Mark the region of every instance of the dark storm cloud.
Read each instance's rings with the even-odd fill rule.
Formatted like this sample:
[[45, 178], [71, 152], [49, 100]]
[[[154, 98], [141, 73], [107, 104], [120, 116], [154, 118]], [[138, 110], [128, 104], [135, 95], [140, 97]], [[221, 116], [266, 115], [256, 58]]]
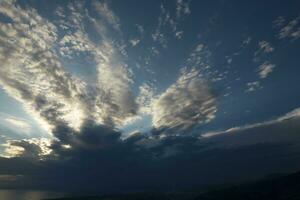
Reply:
[[[120, 140], [118, 133], [110, 129], [89, 125], [84, 129], [86, 134], [80, 133], [75, 137], [78, 141], [69, 141], [68, 137], [69, 131], [62, 127], [57, 129], [58, 133], [67, 133], [66, 136], [58, 136], [61, 142], [71, 144], [71, 149], [53, 145], [53, 151], [46, 160], [34, 160], [23, 157], [6, 159], [1, 158], [1, 174], [18, 175], [21, 181], [9, 182], [2, 181], [0, 186], [13, 187], [25, 187], [21, 183], [26, 184], [27, 188], [51, 189], [67, 191], [77, 190], [91, 192], [114, 192], [144, 190], [187, 188], [201, 186], [205, 184], [213, 184], [245, 180], [251, 178], [258, 178], [270, 173], [284, 172], [296, 170], [300, 163], [299, 155], [300, 127], [299, 118], [291, 118], [271, 124], [240, 130], [230, 134], [223, 134], [208, 138], [184, 137], [172, 136], [161, 138], [154, 136], [146, 136], [137, 133], [125, 140]], [[111, 136], [113, 132], [116, 136]], [[31, 152], [36, 152], [33, 148]], [[152, 145], [144, 145], [152, 143]]]
[[121, 133], [109, 127], [102, 125], [98, 125], [91, 121], [86, 121], [79, 133], [70, 128], [66, 124], [62, 123], [57, 125], [53, 132], [54, 136], [59, 139], [52, 144], [52, 148], [58, 150], [62, 148], [61, 145], [69, 145], [73, 149], [92, 149], [97, 150], [106, 148], [117, 143], [121, 134]]

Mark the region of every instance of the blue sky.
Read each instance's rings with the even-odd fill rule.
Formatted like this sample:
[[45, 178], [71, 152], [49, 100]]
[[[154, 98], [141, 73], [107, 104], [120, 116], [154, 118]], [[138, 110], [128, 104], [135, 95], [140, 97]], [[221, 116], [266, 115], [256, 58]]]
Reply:
[[[148, 84], [155, 93], [152, 95], [161, 95], [180, 75], [180, 71], [186, 67], [189, 70], [193, 68], [199, 70], [206, 81], [210, 84], [216, 98], [217, 109], [215, 118], [210, 123], [200, 127], [199, 132], [215, 129], [224, 129], [235, 126], [267, 120], [284, 114], [298, 107], [299, 95], [298, 77], [299, 71], [297, 53], [299, 46], [298, 13], [296, 1], [286, 4], [276, 1], [271, 5], [267, 2], [255, 1], [251, 3], [214, 1], [210, 3], [193, 1], [182, 2], [170, 1], [161, 1], [149, 2], [131, 1], [127, 3], [120, 1], [107, 2], [107, 13], [102, 16], [99, 10], [93, 8], [93, 1], [83, 2], [59, 2], [55, 1], [47, 2], [31, 1], [29, 2], [20, 2], [20, 8], [33, 7], [41, 17], [57, 26], [57, 39], [51, 50], [57, 51], [59, 61], [67, 72], [81, 79], [89, 84], [93, 84], [97, 80], [95, 62], [91, 56], [90, 50], [75, 50], [67, 55], [62, 55], [63, 48], [58, 44], [65, 36], [76, 32], [76, 25], [69, 24], [68, 29], [58, 27], [63, 23], [67, 24], [70, 5], [79, 4], [84, 7], [72, 12], [80, 14], [87, 12], [92, 16], [105, 21], [105, 17], [110, 17], [112, 21], [105, 24], [109, 30], [110, 40], [115, 43], [119, 51], [123, 51], [122, 64], [127, 66], [131, 77], [130, 89], [135, 96], [139, 96], [139, 87]], [[0, 112], [6, 115], [26, 120], [33, 120], [21, 103], [2, 89], [0, 93], [1, 103]], [[101, 43], [101, 33], [97, 33], [87, 17], [83, 18], [81, 24], [84, 28], [85, 33], [93, 43]], [[146, 126], [146, 130], [151, 129], [151, 120], [146, 118], [133, 123], [132, 127]], [[193, 51], [199, 45], [204, 45], [202, 50], [197, 57], [200, 61], [188, 61]], [[260, 77], [259, 67], [265, 63], [273, 68], [264, 77]], [[284, 36], [283, 29], [288, 27], [294, 19], [296, 24]], [[255, 84], [252, 91], [248, 91], [251, 83]], [[1, 19], [5, 22], [6, 18], [3, 14]], [[36, 122], [33, 126], [40, 126]], [[265, 44], [266, 48], [259, 45]]]
[[[147, 146], [162, 142], [163, 138], [180, 137], [200, 138], [208, 136], [259, 128], [279, 123], [286, 119], [293, 119], [300, 116], [299, 107], [300, 93], [299, 74], [300, 22], [299, 1], [217, 1], [176, 0], [168, 1], [113, 0], [109, 1], [3, 1], [0, 10], [0, 59], [2, 64], [0, 71], [0, 153], [3, 157], [12, 158], [21, 156], [30, 157], [37, 152], [29, 152], [25, 143], [36, 145], [41, 149], [37, 156], [46, 156], [55, 152], [54, 146], [58, 142], [62, 149], [77, 149], [79, 144], [94, 147], [95, 143], [89, 143], [92, 137], [101, 138], [97, 147], [105, 148], [112, 135], [119, 133], [121, 140], [125, 141], [138, 134], [145, 138], [140, 143]], [[67, 140], [61, 134], [67, 130], [71, 133], [81, 135]], [[89, 135], [98, 134], [99, 127], [101, 137]], [[167, 150], [172, 154], [178, 150]]]

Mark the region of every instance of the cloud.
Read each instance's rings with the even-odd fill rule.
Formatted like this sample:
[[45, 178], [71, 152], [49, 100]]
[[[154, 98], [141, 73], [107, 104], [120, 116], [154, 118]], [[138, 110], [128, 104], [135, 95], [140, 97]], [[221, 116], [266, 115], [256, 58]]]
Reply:
[[133, 47], [139, 44], [140, 40], [138, 39], [132, 39], [129, 41]]
[[[0, 174], [4, 177], [0, 182], [0, 187], [7, 186], [14, 188], [38, 189], [49, 188], [54, 190], [59, 189], [72, 192], [77, 191], [90, 193], [95, 191], [99, 193], [112, 192], [132, 192], [141, 187], [151, 191], [153, 187], [165, 190], [172, 188], [189, 188], [196, 186], [225, 183], [224, 180], [230, 179], [235, 181], [248, 180], [253, 177], [260, 178], [270, 173], [277, 172], [288, 172], [299, 168], [299, 160], [294, 158], [299, 152], [299, 123], [300, 115], [299, 108], [273, 120], [246, 127], [242, 126], [227, 132], [227, 134], [212, 135], [205, 137], [166, 136], [146, 136], [142, 134], [136, 133], [122, 141], [108, 134], [101, 135], [108, 141], [103, 144], [111, 144], [104, 148], [98, 134], [111, 129], [104, 129], [88, 124], [85, 131], [91, 133], [93, 137], [88, 136], [85, 140], [79, 139], [80, 143], [74, 143], [71, 148], [62, 147], [57, 148], [52, 144], [53, 152], [40, 161], [31, 156], [41, 153], [39, 149], [25, 143], [17, 144], [28, 149], [25, 157], [0, 158]], [[222, 166], [222, 173], [220, 174], [220, 166]], [[6, 179], [4, 175], [11, 175]], [[57, 133], [63, 133], [62, 129]], [[82, 134], [79, 138], [86, 135]], [[161, 182], [158, 186], [157, 181]]]
[[[13, 4], [1, 3], [0, 12], [9, 18], [9, 22], [1, 21], [0, 46], [0, 60], [3, 65], [0, 69], [0, 84], [10, 96], [21, 102], [30, 114], [47, 125], [53, 136], [51, 139], [37, 138], [14, 140], [2, 136], [4, 153], [0, 159], [0, 187], [39, 189], [58, 189], [68, 191], [80, 191], [114, 192], [135, 191], [146, 188], [165, 189], [190, 188], [203, 184], [218, 183], [236, 177], [251, 177], [257, 174], [261, 175], [278, 170], [291, 169], [295, 166], [299, 166], [299, 160], [291, 155], [300, 155], [293, 151], [289, 144], [272, 142], [273, 138], [266, 134], [268, 129], [258, 129], [265, 137], [255, 137], [254, 142], [249, 142], [251, 137], [243, 138], [241, 133], [232, 148], [224, 148], [223, 143], [233, 143], [230, 134], [214, 134], [229, 136], [220, 141], [210, 135], [201, 137], [185, 134], [198, 125], [203, 125], [213, 120], [217, 111], [217, 100], [208, 80], [220, 80], [227, 74], [211, 70], [210, 52], [205, 44], [197, 44], [185, 63], [177, 80], [159, 95], [152, 84], [143, 84], [139, 89], [139, 94], [136, 99], [131, 89], [133, 82], [131, 69], [124, 61], [126, 54], [126, 47], [121, 39], [117, 40], [110, 34], [112, 29], [120, 33], [120, 21], [105, 2], [93, 2], [98, 13], [89, 12], [82, 2], [70, 2], [66, 8], [60, 8], [56, 13], [58, 21], [47, 21], [33, 9], [20, 7]], [[283, 123], [280, 134], [276, 126], [270, 130], [286, 142], [298, 142], [297, 138], [299, 127], [293, 116], [299, 116], [299, 110], [295, 111], [279, 118], [273, 122], [236, 127], [221, 132], [248, 131], [257, 128]], [[67, 72], [60, 60], [71, 58], [83, 53], [87, 53], [96, 70], [96, 79], [89, 84]], [[121, 138], [120, 127], [141, 114], [149, 115], [153, 125], [152, 130], [142, 133], [129, 134], [127, 138]], [[175, 34], [177, 24], [167, 11], [161, 8], [164, 15], [160, 23], [169, 26]], [[181, 16], [190, 14], [189, 2], [177, 1]], [[8, 122], [24, 128], [26, 125], [19, 120], [9, 118]], [[254, 90], [260, 87], [259, 82], [248, 83], [249, 90]], [[90, 28], [93, 33], [93, 38], [89, 35], [84, 22], [88, 22]], [[157, 54], [157, 49], [151, 48], [152, 53]], [[66, 9], [71, 12], [63, 14]], [[266, 76], [271, 72], [263, 72]], [[220, 165], [223, 171], [220, 175]]]
[[157, 26], [151, 36], [154, 42], [158, 42], [163, 48], [167, 48], [168, 46], [168, 41], [166, 37], [167, 34], [165, 33], [164, 28], [167, 26], [171, 26], [174, 32], [177, 28], [177, 23], [172, 19], [170, 13], [168, 12], [163, 4], [161, 4], [160, 7], [160, 14], [158, 18], [158, 22]]
[[90, 52], [93, 47], [93, 45], [91, 43], [83, 33], [82, 31], [78, 31], [73, 34], [66, 35], [59, 41], [60, 47], [60, 52], [62, 56], [65, 56], [69, 58], [73, 58], [73, 55], [77, 54], [79, 52]]
[[261, 79], [263, 79], [267, 77], [270, 73], [272, 73], [275, 67], [275, 65], [270, 63], [266, 61], [267, 62], [265, 62], [259, 66], [258, 71], [258, 73]]
[[300, 16], [296, 17], [296, 18], [291, 20], [287, 22], [282, 16], [280, 16], [273, 21], [273, 22], [277, 28], [279, 28], [278, 38], [281, 39], [288, 39], [295, 40], [300, 38], [300, 29], [299, 24]]
[[137, 98], [137, 103], [139, 104], [139, 108], [140, 112], [148, 114], [151, 114], [152, 110], [152, 106], [151, 108], [154, 98], [155, 100], [155, 88], [154, 88], [148, 84], [143, 84], [143, 85], [139, 87], [139, 94]]
[[[264, 177], [268, 174], [278, 172], [290, 172], [299, 168], [299, 159], [295, 159], [299, 153], [299, 118], [285, 118], [289, 116], [295, 116], [298, 110], [283, 117], [280, 122], [268, 125], [236, 132], [232, 134], [223, 134], [213, 137], [204, 137], [166, 136], [162, 137], [152, 136], [147, 137], [137, 133], [122, 141], [117, 141], [117, 145], [111, 145], [107, 148], [102, 149], [94, 148], [78, 148], [60, 149], [60, 157], [53, 157], [40, 161], [30, 158], [0, 158], [0, 171], [2, 175], [18, 176], [16, 181], [8, 182], [4, 180], [0, 180], [0, 186], [9, 186], [13, 188], [39, 189], [50, 188], [54, 190], [59, 189], [72, 192], [76, 191], [89, 193], [94, 192], [100, 193], [115, 192], [132, 192], [142, 188], [147, 191], [151, 191], [159, 189], [164, 190], [197, 187], [214, 184], [229, 183], [223, 180], [240, 181]], [[222, 173], [219, 172], [222, 165]]]
[[181, 18], [184, 15], [189, 15], [191, 13], [190, 8], [189, 2], [182, 0], [177, 0], [176, 3], [176, 14], [177, 18]]
[[158, 23], [154, 31], [151, 36], [154, 42], [158, 42], [163, 48], [167, 48], [168, 46], [168, 40], [167, 36], [171, 33], [173, 34], [175, 38], [180, 40], [183, 36], [183, 32], [182, 30], [178, 30], [178, 27], [183, 20], [184, 20], [184, 16], [188, 16], [191, 13], [189, 5], [191, 3], [186, 1], [181, 0], [177, 0], [175, 5], [176, 11], [175, 16], [172, 15], [172, 12], [168, 11], [165, 6], [161, 2], [160, 9], [160, 14], [158, 18]]
[[153, 34], [152, 35], [153, 40], [159, 42], [159, 44], [161, 44], [163, 48], [167, 48], [168, 47], [167, 44], [167, 39], [166, 39], [164, 34], [159, 32], [156, 32]]
[[133, 47], [137, 46], [142, 40], [144, 37], [144, 31], [145, 31], [143, 26], [138, 24], [135, 24], [135, 29], [136, 27], [137, 33], [138, 33], [136, 37], [129, 40], [129, 42], [131, 45]]
[[[96, 88], [91, 91], [93, 97], [88, 97], [92, 99], [90, 111], [92, 114], [90, 118], [94, 119], [99, 123], [111, 126], [118, 126], [122, 124], [126, 118], [131, 117], [136, 114], [137, 107], [135, 102], [135, 98], [132, 93], [130, 88], [132, 81], [129, 68], [122, 60], [123, 56], [127, 54], [124, 50], [124, 46], [121, 40], [121, 44], [114, 42], [109, 33], [107, 26], [93, 17], [87, 12], [83, 17], [92, 22], [95, 31], [102, 39], [100, 44], [95, 43], [88, 37], [87, 32], [84, 28], [76, 29], [81, 33], [75, 36], [79, 41], [83, 41], [88, 47], [88, 51], [93, 57], [96, 64], [97, 78]], [[102, 3], [94, 2], [97, 10], [102, 12], [98, 13], [103, 17], [108, 18], [109, 24], [115, 26], [118, 20], [117, 16], [111, 11], [106, 2]], [[80, 11], [74, 10], [75, 14]]]
[[[136, 114], [137, 109], [137, 105], [135, 101], [135, 97], [131, 91], [130, 85], [132, 82], [127, 66], [118, 59], [118, 54], [114, 48], [113, 48], [109, 42], [100, 47], [103, 49], [102, 60], [97, 64], [98, 78], [97, 86], [99, 91], [101, 95], [97, 96], [96, 103], [96, 112], [99, 113], [105, 124], [114, 124], [119, 125], [126, 117], [131, 117]], [[113, 80], [113, 84], [111, 84]]]
[[[1, 4], [0, 12], [11, 19], [12, 23], [1, 22], [2, 30], [7, 30], [1, 33], [0, 40], [2, 47], [0, 48], [1, 54], [0, 61], [5, 64], [0, 70], [0, 84], [8, 94], [22, 103], [26, 109], [49, 132], [61, 123], [65, 123], [73, 129], [79, 131], [86, 120], [93, 120], [99, 123], [111, 126], [119, 125], [128, 117], [134, 116], [137, 109], [134, 97], [131, 92], [130, 84], [132, 83], [128, 66], [122, 62], [122, 48], [113, 42], [102, 23], [97, 21], [86, 12], [82, 13], [80, 9], [84, 6], [79, 3], [69, 4], [67, 8], [71, 11], [70, 18], [64, 18], [67, 16], [59, 15], [69, 31], [59, 39], [57, 36], [57, 26], [41, 17], [34, 9], [23, 9], [13, 4], [5, 3]], [[89, 85], [83, 81], [67, 72], [62, 65], [55, 49], [56, 44], [59, 44], [61, 53], [70, 57], [77, 52], [87, 52], [93, 56], [97, 71], [97, 83], [94, 85]], [[82, 24], [84, 19], [92, 22], [93, 27], [103, 40], [100, 44], [93, 43]], [[108, 8], [106, 4], [102, 7], [108, 12]], [[10, 40], [12, 36], [16, 40]], [[114, 85], [110, 84], [114, 81]]]
[[31, 129], [31, 125], [26, 121], [22, 119], [13, 117], [7, 117], [9, 118], [5, 118], [4, 121], [8, 122], [9, 124], [18, 129], [25, 132], [25, 133], [29, 133]]
[[103, 2], [97, 1], [93, 1], [93, 4], [95, 8], [98, 12], [106, 21], [108, 23], [112, 26], [115, 30], [120, 31], [120, 25], [121, 27], [120, 20], [114, 12], [110, 9], [107, 1], [101, 1]]
[[154, 127], [159, 128], [175, 129], [179, 131], [191, 128], [197, 125], [207, 123], [215, 118], [216, 109], [217, 111], [215, 98], [211, 91], [210, 87], [207, 82], [199, 77], [199, 73], [197, 70], [193, 70], [189, 72], [183, 72], [176, 82], [172, 85], [153, 102], [153, 123]]
[[269, 54], [273, 52], [276, 49], [271, 45], [272, 44], [266, 41], [259, 41], [258, 44], [258, 50], [255, 51], [254, 56], [254, 62], [259, 62], [262, 58], [263, 57], [264, 57]]
[[5, 143], [1, 145], [5, 148], [4, 150], [4, 154], [0, 156], [9, 158], [12, 157], [35, 158], [34, 159], [50, 154], [52, 150], [50, 148], [51, 140], [47, 138], [30, 138], [32, 139], [12, 140], [7, 140], [6, 143]]
[[299, 120], [300, 118], [300, 107], [289, 112], [284, 115], [274, 119], [267, 121], [251, 124], [249, 124], [241, 126], [233, 127], [223, 131], [214, 131], [205, 133], [200, 136], [202, 137], [211, 137], [222, 134], [229, 134], [237, 132], [245, 131], [245, 130], [257, 128], [280, 123], [290, 120], [297, 119]]
[[202, 74], [206, 74], [210, 73], [210, 69], [211, 65], [210, 59], [211, 53], [207, 46], [201, 43], [200, 43], [196, 45], [194, 49], [190, 54], [187, 60], [187, 65], [190, 67], [198, 68], [200, 70]]
[[259, 44], [259, 47], [262, 52], [266, 53], [270, 53], [274, 51], [274, 47], [272, 47], [270, 43], [266, 41], [261, 41], [257, 44]]
[[[133, 95], [130, 88], [132, 81], [129, 68], [122, 60], [124, 55], [127, 55], [121, 40], [120, 43], [114, 41], [106, 24], [90, 15], [88, 11], [81, 13], [74, 5], [70, 4], [74, 18], [79, 18], [73, 26], [77, 27], [76, 31], [72, 34], [67, 34], [61, 41], [64, 41], [65, 37], [70, 37], [69, 41], [77, 47], [79, 43], [79, 48], [74, 48], [67, 43], [63, 42], [63, 47], [67, 46], [73, 50], [85, 51], [92, 55], [94, 63], [96, 63], [97, 79], [95, 88], [90, 89], [91, 94], [88, 98], [90, 117], [99, 123], [111, 126], [119, 126], [129, 117], [135, 115], [137, 109], [134, 96]], [[107, 2], [93, 2], [100, 15], [110, 22], [109, 25], [116, 27], [119, 22], [117, 17], [108, 6]], [[82, 20], [87, 20], [91, 22], [95, 31], [102, 39], [99, 43], [91, 41], [84, 27], [79, 25], [85, 21]], [[137, 45], [138, 41], [134, 41], [134, 45]]]
[[183, 31], [178, 31], [175, 33], [175, 37], [180, 40], [181, 38], [182, 40], [183, 35]]
[[[266, 41], [259, 41], [258, 45], [259, 47], [259, 48], [254, 54], [254, 62], [261, 62], [261, 59], [267, 55], [273, 52], [275, 48], [268, 42]], [[263, 61], [265, 62], [262, 62], [256, 71], [261, 80], [262, 79], [267, 78], [273, 71], [275, 67], [275, 64], [273, 64], [268, 61]], [[247, 88], [246, 92], [250, 92], [255, 91], [262, 88], [261, 83], [258, 81], [255, 81], [247, 83]]]
[[143, 26], [139, 24], [134, 25], [136, 26], [139, 33], [141, 37], [142, 39], [145, 31]]
[[273, 22], [274, 26], [277, 27], [282, 27], [284, 25], [285, 21], [284, 17], [280, 16], [278, 16]]
[[251, 92], [255, 91], [259, 89], [262, 89], [262, 87], [259, 81], [255, 81], [253, 82], [249, 82], [247, 83], [247, 87], [246, 92]]
[[214, 69], [214, 64], [211, 59], [212, 53], [208, 47], [207, 45], [201, 43], [197, 43], [194, 48], [186, 60], [183, 68], [181, 68], [185, 70], [188, 69], [196, 69], [200, 72], [200, 76], [207, 80], [211, 80], [213, 82], [217, 82], [226, 79], [227, 75], [229, 71], [225, 70]]
[[248, 45], [248, 43], [249, 45], [252, 39], [251, 37], [248, 37], [242, 41], [242, 46], [244, 47]]
[[[80, 124], [80, 120], [83, 120], [84, 106], [81, 106], [81, 97], [83, 93], [84, 84], [74, 77], [64, 71], [53, 49], [53, 45], [57, 39], [57, 29], [52, 23], [44, 19], [33, 9], [26, 10], [12, 4], [2, 3], [0, 12], [10, 18], [13, 22], [9, 23], [1, 22], [1, 27], [6, 31], [1, 33], [0, 38], [2, 46], [0, 49], [1, 53], [0, 61], [4, 64], [0, 71], [0, 84], [8, 94], [22, 103], [29, 113], [31, 113], [42, 124], [47, 127], [53, 125], [54, 121], [64, 120], [76, 129]], [[9, 39], [12, 37], [16, 38], [13, 40]], [[76, 123], [72, 120], [76, 119]]]
[[[295, 152], [299, 150], [299, 146], [300, 138], [298, 133], [300, 128], [299, 124], [300, 118], [300, 112], [299, 108], [297, 108], [279, 117], [264, 121], [251, 124], [247, 124], [240, 126], [233, 127], [225, 130], [217, 131], [212, 131], [204, 133], [200, 136], [203, 140], [202, 141], [209, 143], [211, 148], [232, 149], [237, 149], [241, 147], [247, 148], [247, 146], [256, 145], [267, 146], [271, 144], [276, 145], [280, 145], [277, 150], [273, 149], [270, 155], [274, 155], [276, 151], [281, 152], [283, 157], [294, 157], [292, 152]], [[286, 148], [284, 146], [288, 147], [289, 145], [290, 150], [283, 150]], [[266, 158], [270, 158], [273, 156], [267, 156]], [[277, 167], [282, 165], [278, 163]], [[280, 156], [276, 158], [279, 159]], [[297, 168], [294, 170], [298, 170]]]
[[57, 140], [52, 141], [51, 147], [49, 148], [53, 150], [53, 155], [59, 156], [63, 156], [66, 151], [83, 151], [88, 150], [97, 151], [103, 149], [109, 148], [109, 147], [118, 143], [121, 133], [109, 126], [104, 125], [100, 125], [96, 123], [92, 121], [86, 121], [82, 127], [81, 131], [78, 131], [71, 129], [65, 124], [61, 124], [57, 126], [53, 131], [53, 133]]
[[232, 58], [228, 57], [227, 62], [229, 64], [231, 64], [233, 60]]

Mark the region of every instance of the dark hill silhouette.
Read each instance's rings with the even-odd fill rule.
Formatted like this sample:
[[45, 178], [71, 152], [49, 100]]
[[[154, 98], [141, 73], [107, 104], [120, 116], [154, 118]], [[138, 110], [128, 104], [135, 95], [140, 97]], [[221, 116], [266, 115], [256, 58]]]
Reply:
[[207, 192], [203, 192], [203, 190], [185, 192], [171, 193], [140, 193], [128, 194], [112, 195], [93, 197], [64, 198], [54, 200], [228, 200], [286, 200], [300, 200], [300, 172], [299, 172], [288, 175], [275, 175], [269, 176], [263, 180], [258, 181], [224, 188], [224, 186], [215, 189]]
[[196, 200], [208, 200], [223, 199], [236, 200], [240, 199], [247, 200], [300, 200], [300, 172], [296, 173], [292, 174], [286, 176], [273, 178], [269, 178], [266, 180], [259, 181], [247, 184], [237, 186], [233, 186], [229, 188], [225, 189], [208, 192], [197, 197]]

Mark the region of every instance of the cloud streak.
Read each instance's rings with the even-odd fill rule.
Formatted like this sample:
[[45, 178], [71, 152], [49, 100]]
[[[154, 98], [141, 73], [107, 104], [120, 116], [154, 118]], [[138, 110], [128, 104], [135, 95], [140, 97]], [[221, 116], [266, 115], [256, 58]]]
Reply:
[[[73, 114], [79, 118], [76, 119], [80, 121], [84, 111], [81, 106], [80, 97], [83, 92], [84, 85], [77, 79], [66, 72], [58, 60], [52, 45], [57, 39], [56, 28], [52, 23], [41, 18], [35, 10], [25, 10], [12, 4], [6, 3], [2, 3], [0, 12], [11, 19], [13, 23], [1, 23], [2, 29], [7, 31], [1, 33], [0, 40], [2, 44], [0, 61], [4, 64], [1, 68], [0, 83], [6, 92], [19, 101], [23, 103], [29, 113], [33, 114], [41, 123], [51, 125], [57, 121], [62, 120], [66, 121], [75, 128], [77, 128], [73, 121]], [[12, 37], [16, 38], [13, 40], [9, 39]]]
[[199, 124], [204, 124], [210, 121], [215, 118], [215, 112], [217, 111], [215, 98], [211, 91], [209, 85], [204, 80], [199, 77], [199, 73], [196, 69], [191, 71], [184, 71], [180, 76], [176, 82], [172, 85], [153, 102], [153, 123], [154, 127], [159, 128], [163, 128], [165, 127], [182, 131], [182, 130], [189, 129]]
[[297, 17], [287, 22], [286, 19], [280, 16], [278, 18], [273, 21], [273, 22], [277, 28], [279, 28], [278, 38], [281, 39], [287, 39], [296, 40], [300, 38], [300, 29], [299, 24], [300, 16]]
[[[109, 38], [106, 29], [99, 29], [102, 24], [86, 13], [81, 12], [82, 5], [77, 3], [69, 4], [68, 8], [71, 12], [71, 19], [67, 19], [64, 15], [60, 15], [62, 21], [67, 25], [65, 28], [75, 31], [65, 34], [59, 41], [57, 35], [57, 27], [52, 23], [44, 19], [33, 9], [23, 9], [11, 3], [4, 2], [1, 7], [0, 12], [11, 19], [11, 23], [1, 23], [2, 31], [0, 41], [2, 44], [0, 61], [4, 64], [1, 68], [0, 83], [8, 94], [22, 103], [31, 114], [49, 131], [59, 124], [65, 123], [73, 129], [78, 131], [85, 122], [92, 119], [103, 124], [108, 124], [113, 127], [120, 124], [127, 117], [134, 115], [136, 111], [135, 99], [131, 93], [130, 88], [131, 81], [128, 67], [122, 61], [120, 50]], [[54, 44], [61, 46], [60, 51], [63, 55], [67, 55], [69, 58], [77, 52], [88, 52], [94, 56], [98, 73], [96, 86], [92, 85], [88, 85], [83, 81], [67, 72], [62, 65], [54, 47]], [[93, 22], [95, 28], [102, 37], [102, 44], [96, 45], [91, 41], [84, 28], [81, 24], [84, 19]], [[104, 9], [105, 13], [101, 12], [101, 16], [107, 19], [114, 28], [118, 20], [108, 8], [107, 4], [96, 5], [97, 9]], [[12, 37], [17, 38], [14, 40], [8, 39]], [[112, 87], [111, 80], [115, 83]]]
[[245, 131], [246, 130], [265, 126], [279, 123], [293, 119], [299, 119], [300, 117], [300, 108], [298, 108], [284, 115], [272, 120], [262, 122], [240, 126], [233, 127], [223, 131], [214, 131], [205, 133], [200, 136], [203, 137], [211, 137], [222, 134], [229, 134], [237, 132]]
[[26, 132], [24, 133], [29, 133], [32, 127], [31, 126], [28, 122], [22, 119], [17, 118], [13, 117], [7, 117], [9, 118], [5, 118], [4, 121], [9, 123], [11, 125], [19, 130]]

